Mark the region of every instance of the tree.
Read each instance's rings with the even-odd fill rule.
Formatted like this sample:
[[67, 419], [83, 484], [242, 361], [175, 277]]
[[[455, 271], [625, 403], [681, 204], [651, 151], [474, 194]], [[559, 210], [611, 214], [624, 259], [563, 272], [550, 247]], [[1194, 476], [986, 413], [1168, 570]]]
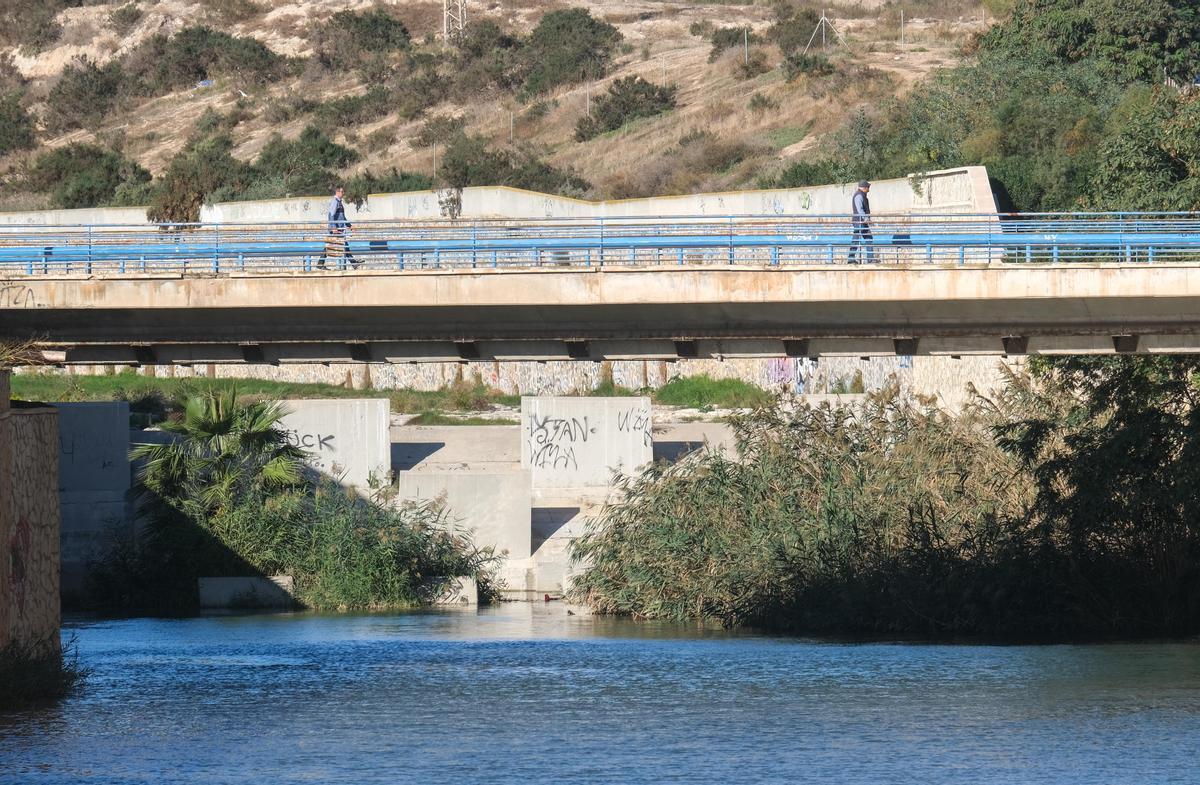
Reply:
[[289, 443], [279, 421], [287, 412], [279, 402], [242, 403], [238, 400], [236, 387], [211, 388], [187, 399], [180, 419], [163, 422], [161, 429], [175, 438], [165, 444], [139, 444], [131, 452], [131, 459], [146, 461], [139, 473], [139, 485], [145, 496], [198, 517], [218, 512], [245, 498], [296, 486], [301, 482], [304, 452]]

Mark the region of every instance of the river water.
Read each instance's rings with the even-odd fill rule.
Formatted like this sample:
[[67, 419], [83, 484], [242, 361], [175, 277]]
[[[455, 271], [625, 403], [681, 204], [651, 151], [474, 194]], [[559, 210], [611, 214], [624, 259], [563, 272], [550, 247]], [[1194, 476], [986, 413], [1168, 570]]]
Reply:
[[1200, 782], [1200, 643], [1051, 646], [991, 646], [825, 643], [566, 614], [561, 604], [511, 604], [489, 609], [388, 615], [277, 615], [69, 622], [63, 636], [75, 636], [82, 663], [93, 671], [83, 691], [53, 707], [0, 716], [0, 783], [556, 783], [1192, 783]]

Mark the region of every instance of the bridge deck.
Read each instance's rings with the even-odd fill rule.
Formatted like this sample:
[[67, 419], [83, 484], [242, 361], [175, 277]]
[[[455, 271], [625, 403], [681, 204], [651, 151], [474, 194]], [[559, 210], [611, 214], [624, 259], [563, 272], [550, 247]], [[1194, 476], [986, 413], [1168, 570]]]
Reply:
[[845, 265], [855, 238], [847, 217], [604, 222], [450, 223], [356, 227], [349, 249], [362, 266], [310, 272], [326, 243], [324, 226], [198, 227], [152, 232], [100, 227], [0, 233], [0, 340], [36, 338], [65, 350], [67, 362], [290, 362], [656, 358], [855, 354], [1194, 351], [1200, 348], [1200, 221], [1191, 216], [1048, 216], [1000, 221], [994, 216], [877, 216], [872, 220], [874, 264]]

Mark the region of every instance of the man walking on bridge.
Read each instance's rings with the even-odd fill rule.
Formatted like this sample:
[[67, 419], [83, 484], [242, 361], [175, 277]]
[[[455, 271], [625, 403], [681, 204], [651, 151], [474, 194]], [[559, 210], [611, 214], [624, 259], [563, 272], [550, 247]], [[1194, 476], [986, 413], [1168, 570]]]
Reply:
[[866, 180], [861, 180], [852, 198], [852, 209], [853, 237], [848, 257], [849, 264], [858, 264], [856, 257], [860, 247], [865, 246], [867, 263], [874, 263], [873, 237], [870, 227], [870, 206], [868, 194], [870, 189], [870, 183]]
[[346, 218], [343, 199], [344, 193], [344, 186], [338, 185], [330, 202], [327, 209], [328, 233], [325, 243], [325, 248], [318, 260], [317, 267], [322, 270], [326, 269], [325, 261], [327, 256], [338, 258], [345, 257], [355, 268], [359, 264], [349, 252], [347, 234], [352, 225]]

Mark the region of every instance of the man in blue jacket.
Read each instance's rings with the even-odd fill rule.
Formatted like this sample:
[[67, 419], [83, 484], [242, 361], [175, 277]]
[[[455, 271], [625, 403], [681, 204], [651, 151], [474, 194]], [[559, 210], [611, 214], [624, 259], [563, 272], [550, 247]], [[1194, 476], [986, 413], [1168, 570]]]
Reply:
[[328, 235], [325, 242], [325, 248], [318, 260], [317, 267], [322, 270], [326, 268], [325, 261], [327, 256], [339, 258], [344, 256], [355, 268], [360, 263], [349, 253], [347, 237], [351, 224], [346, 217], [343, 199], [344, 195], [344, 186], [338, 185], [330, 202], [327, 209]]
[[847, 261], [851, 264], [858, 264], [857, 255], [859, 248], [865, 245], [867, 263], [874, 263], [873, 237], [870, 227], [870, 206], [868, 194], [870, 189], [870, 184], [868, 180], [863, 180], [858, 183], [858, 187], [852, 198], [852, 211], [853, 237]]

